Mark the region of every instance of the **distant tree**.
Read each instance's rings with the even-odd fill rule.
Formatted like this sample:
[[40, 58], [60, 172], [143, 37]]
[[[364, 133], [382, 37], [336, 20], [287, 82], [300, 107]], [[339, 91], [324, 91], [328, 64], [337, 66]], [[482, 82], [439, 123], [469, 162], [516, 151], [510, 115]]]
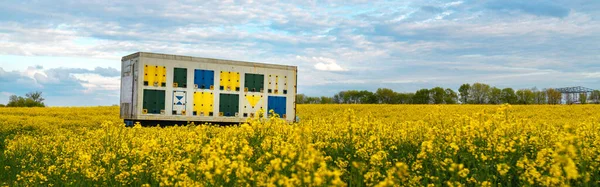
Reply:
[[306, 97], [306, 103], [311, 104], [317, 104], [321, 103], [321, 97]]
[[8, 104], [5, 106], [10, 107], [45, 107], [45, 106], [44, 102], [43, 104], [44, 98], [42, 98], [42, 92], [31, 92], [26, 94], [26, 97], [23, 97], [14, 95], [10, 95]]
[[534, 94], [532, 90], [528, 89], [519, 89], [516, 93], [518, 100], [518, 104], [526, 104], [524, 105], [530, 104], [534, 104]]
[[359, 92], [355, 90], [347, 90], [349, 91], [345, 91], [344, 94], [343, 99], [344, 97], [344, 103], [349, 103], [347, 104], [353, 103], [357, 103], [358, 101], [359, 96]]
[[396, 93], [392, 90], [388, 88], [378, 88], [376, 92], [375, 91], [375, 95], [379, 103], [390, 104], [392, 104], [394, 100]]
[[524, 94], [525, 90], [524, 89], [520, 89], [515, 92], [515, 93], [517, 96], [517, 103], [520, 104], [526, 104], [525, 93]]
[[468, 103], [469, 95], [469, 91], [471, 86], [468, 84], [464, 84], [460, 86], [459, 91], [460, 97], [460, 101], [462, 104], [466, 104]]
[[5, 105], [4, 104], [0, 104], [0, 107], [5, 107]]
[[21, 105], [25, 102], [21, 102], [20, 104], [20, 101], [22, 97], [16, 95], [13, 95], [9, 96], [9, 101], [7, 105], [7, 107], [16, 107], [17, 105]]
[[378, 103], [378, 100], [376, 95], [372, 92], [365, 90], [361, 91], [360, 90], [360, 95], [361, 95], [360, 99], [360, 103], [367, 104], [373, 104]]
[[600, 90], [595, 90], [593, 91], [592, 91], [589, 97], [589, 99], [591, 103], [600, 104]]
[[414, 93], [396, 93], [395, 96], [394, 103], [397, 104], [411, 104], [413, 103], [413, 99]]
[[306, 102], [306, 95], [302, 94], [297, 94], [296, 97], [296, 103], [299, 104], [305, 104]]
[[413, 97], [413, 103], [416, 104], [429, 104], [430, 102], [430, 90], [428, 89], [421, 89], [417, 91]]
[[502, 100], [501, 102], [502, 94], [502, 90], [496, 87], [492, 87], [489, 91], [488, 98], [488, 103], [491, 104], [501, 104]]
[[[356, 90], [348, 90], [346, 91], [340, 91], [340, 92], [336, 94], [331, 98], [333, 103], [357, 104], [361, 104], [377, 103], [377, 96], [373, 93], [369, 91], [365, 90], [360, 91]], [[328, 98], [327, 100], [322, 102], [329, 102]]]
[[456, 104], [458, 99], [458, 97], [457, 93], [453, 90], [449, 88], [448, 87], [445, 91], [444, 100], [445, 104]]
[[500, 99], [502, 103], [515, 104], [517, 103], [517, 97], [514, 90], [511, 88], [503, 88], [501, 92], [501, 99]]
[[542, 90], [539, 90], [535, 87], [531, 89], [531, 90], [533, 94], [533, 100], [532, 104], [546, 104], [547, 102], [547, 98], [546, 91]]
[[552, 104], [556, 105], [557, 104], [561, 104], [562, 100], [562, 93], [552, 88], [550, 88], [545, 90], [547, 98], [547, 102], [548, 104]]
[[525, 93], [527, 100], [527, 104], [535, 104], [535, 94], [532, 90], [528, 89], [527, 90], [526, 88]]
[[432, 102], [435, 104], [444, 104], [444, 97], [446, 93], [445, 92], [444, 88], [439, 87], [435, 87], [430, 90], [429, 91], [431, 98]]
[[[350, 104], [371, 104], [375, 103], [388, 104], [454, 104], [458, 103], [483, 104], [499, 104], [503, 103], [516, 104], [558, 104], [562, 103], [562, 94], [553, 88], [540, 90], [536, 88], [515, 90], [511, 88], [500, 89], [483, 83], [475, 83], [471, 85], [467, 84], [461, 85], [458, 92], [448, 88], [436, 87], [429, 89], [421, 89], [413, 93], [398, 93], [388, 88], [379, 88], [376, 92], [353, 90], [340, 91], [332, 97], [310, 97], [300, 93], [296, 97], [298, 104], [306, 103], [317, 104], [339, 103]], [[600, 103], [600, 90], [595, 90], [587, 97], [580, 95], [577, 100], [574, 99], [576, 95], [567, 95], [566, 99], [567, 103], [571, 104], [577, 101], [583, 103]], [[27, 96], [32, 100], [44, 101], [36, 98], [41, 98], [41, 94], [28, 94]], [[18, 101], [24, 103], [24, 101], [20, 101], [18, 96], [11, 96], [11, 101]]]
[[42, 103], [43, 105], [44, 98], [42, 98], [42, 92], [38, 91], [34, 91], [36, 92], [31, 92], [26, 94], [26, 97], [33, 100], [33, 101], [37, 103]]
[[340, 104], [345, 102], [344, 99], [344, 91], [342, 91], [334, 95], [333, 99], [334, 101], [334, 103], [336, 103]]
[[471, 103], [478, 104], [486, 104], [488, 99], [489, 99], [489, 94], [490, 86], [486, 84], [480, 83], [475, 83], [470, 87], [469, 94], [471, 102]]
[[547, 104], [547, 94], [546, 90], [541, 90], [534, 89], [534, 99], [536, 104]]
[[331, 97], [322, 96], [320, 99], [320, 103], [323, 104], [330, 104], [334, 103], [333, 100], [333, 98]]
[[580, 104], [587, 104], [587, 98], [588, 98], [586, 93], [580, 93], [579, 96], [579, 100]]

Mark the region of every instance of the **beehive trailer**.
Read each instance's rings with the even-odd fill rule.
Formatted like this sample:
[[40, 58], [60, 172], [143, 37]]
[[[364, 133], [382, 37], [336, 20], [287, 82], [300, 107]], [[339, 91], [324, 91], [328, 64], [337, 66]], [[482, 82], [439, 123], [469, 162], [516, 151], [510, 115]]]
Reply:
[[122, 57], [121, 80], [120, 115], [126, 124], [130, 126], [137, 122], [145, 124], [159, 124], [163, 125], [174, 124], [182, 124], [190, 122], [205, 123], [240, 123], [261, 113], [265, 116], [269, 115], [268, 111], [272, 110], [282, 118], [291, 122], [296, 119], [297, 66], [291, 66], [196, 57], [140, 52]]

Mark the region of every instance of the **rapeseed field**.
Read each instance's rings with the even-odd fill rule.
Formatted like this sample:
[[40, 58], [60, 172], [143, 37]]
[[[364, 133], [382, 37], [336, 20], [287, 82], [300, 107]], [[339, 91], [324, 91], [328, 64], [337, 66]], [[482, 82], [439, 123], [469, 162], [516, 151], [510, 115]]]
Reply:
[[276, 118], [257, 118], [237, 126], [194, 125], [167, 127], [125, 127], [119, 117], [119, 107], [37, 108], [0, 108], [0, 186], [262, 186], [600, 186], [600, 105], [561, 106], [459, 105], [298, 105], [299, 123], [290, 124]]

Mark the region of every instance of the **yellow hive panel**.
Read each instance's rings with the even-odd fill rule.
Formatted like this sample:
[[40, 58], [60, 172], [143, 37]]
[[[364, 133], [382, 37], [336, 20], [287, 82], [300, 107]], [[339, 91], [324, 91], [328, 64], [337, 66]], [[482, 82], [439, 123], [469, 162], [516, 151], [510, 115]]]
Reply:
[[166, 85], [166, 67], [164, 66], [158, 66], [156, 71], [159, 72], [157, 76], [157, 79], [159, 86], [164, 85], [162, 84]]
[[220, 86], [224, 87], [223, 88], [223, 90], [228, 90], [228, 89], [232, 90], [236, 90], [240, 88], [240, 76], [239, 72], [235, 72], [221, 71], [220, 76], [221, 76], [220, 81]]
[[195, 92], [194, 95], [194, 110], [198, 116], [203, 112], [206, 117], [211, 112], [213, 112], [214, 96], [211, 92]]
[[166, 68], [165, 66], [145, 65], [144, 68], [144, 82], [148, 82], [148, 86], [155, 86], [153, 85], [160, 86], [166, 84]]
[[220, 74], [220, 83], [219, 85], [224, 87], [225, 89], [226, 87], [226, 83], [229, 78], [228, 74], [229, 76], [229, 73], [227, 72], [221, 71]]
[[257, 103], [261, 100], [262, 97], [258, 95], [247, 95], [245, 96], [249, 103], [252, 107], [255, 107]]
[[[242, 117], [253, 117], [262, 109], [264, 109], [264, 102], [262, 93], [246, 93], [248, 94], [244, 94], [245, 100], [240, 104], [243, 104], [242, 111]], [[262, 111], [265, 112], [267, 111]]]
[[147, 85], [152, 85], [154, 81], [154, 77], [155, 71], [154, 73], [155, 68], [154, 67], [149, 65], [145, 65], [144, 68], [144, 82], [146, 82], [149, 84]]

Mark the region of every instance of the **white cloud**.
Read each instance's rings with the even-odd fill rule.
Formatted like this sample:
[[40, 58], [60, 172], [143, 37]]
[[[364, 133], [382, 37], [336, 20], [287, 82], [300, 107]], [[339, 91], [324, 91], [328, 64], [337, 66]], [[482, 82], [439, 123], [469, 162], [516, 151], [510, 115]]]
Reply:
[[32, 79], [37, 80], [38, 77], [42, 76], [47, 77], [47, 76], [43, 70], [43, 67], [41, 66], [37, 66], [33, 67], [28, 67], [25, 71], [21, 72], [21, 75], [27, 77], [31, 78]]
[[321, 62], [314, 65], [314, 66], [317, 70], [328, 71], [345, 71], [347, 70], [341, 67], [341, 66], [334, 62], [324, 63]]
[[120, 77], [105, 77], [98, 74], [87, 73], [85, 74], [73, 74], [73, 76], [81, 82], [81, 85], [87, 89], [82, 92], [87, 93], [93, 93], [96, 91], [102, 91], [102, 90], [118, 92], [120, 88]]
[[585, 72], [587, 73], [582, 73], [585, 77], [590, 78], [600, 78], [600, 72]]
[[314, 57], [296, 56], [296, 59], [308, 62], [314, 63], [314, 68], [318, 70], [325, 71], [348, 71], [337, 63], [335, 59], [324, 57]]
[[[69, 105], [73, 104], [80, 105], [100, 105], [113, 104], [118, 102], [120, 82], [119, 72], [112, 68], [107, 68], [97, 67], [92, 69], [70, 68], [54, 68], [46, 69], [40, 66], [34, 66], [21, 70], [5, 71], [0, 67], [0, 87], [5, 88], [0, 94], [0, 101], [5, 98], [7, 94], [23, 95], [28, 92], [35, 91], [41, 91], [47, 100], [47, 104], [52, 106], [59, 105]], [[105, 102], [88, 102], [85, 98], [88, 97], [104, 98]], [[54, 100], [49, 98], [68, 98], [71, 97], [68, 101], [62, 100]]]
[[453, 2], [447, 3], [443, 6], [446, 7], [457, 6], [462, 4], [465, 2], [461, 1], [457, 1]]
[[419, 80], [403, 78], [399, 78], [396, 80], [385, 80], [381, 82], [386, 83], [396, 83], [400, 84], [417, 83], [425, 83], [429, 81], [421, 79]]

